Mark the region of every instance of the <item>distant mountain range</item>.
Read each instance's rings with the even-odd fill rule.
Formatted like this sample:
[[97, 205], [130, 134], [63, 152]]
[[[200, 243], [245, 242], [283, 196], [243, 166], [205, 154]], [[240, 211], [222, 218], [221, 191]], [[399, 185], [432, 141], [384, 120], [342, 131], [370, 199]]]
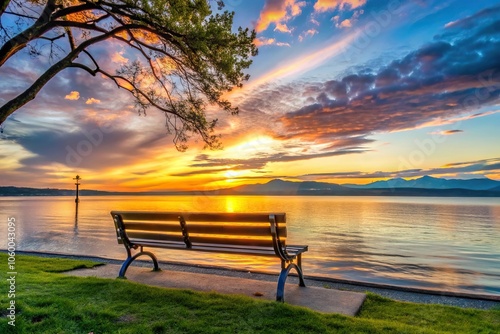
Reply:
[[420, 178], [411, 180], [407, 180], [400, 178], [391, 179], [386, 181], [378, 181], [364, 185], [344, 184], [343, 186], [352, 188], [363, 189], [395, 188], [414, 188], [437, 189], [458, 189], [481, 190], [491, 190], [500, 187], [500, 181], [497, 181], [486, 178], [466, 179], [468, 180], [460, 179], [446, 179], [436, 178], [428, 176], [425, 176]]
[[[364, 185], [345, 184], [341, 185], [332, 183], [309, 181], [295, 182], [276, 179], [263, 184], [252, 184], [210, 191], [178, 191], [156, 192], [111, 192], [92, 190], [81, 190], [79, 195], [84, 196], [125, 195], [245, 195], [314, 195], [337, 196], [429, 196], [464, 197], [500, 197], [500, 182], [486, 178], [470, 179], [466, 180], [458, 179], [444, 179], [425, 176], [414, 180], [405, 180], [400, 178], [383, 181], [378, 181]], [[74, 196], [75, 190], [57, 189], [44, 189], [9, 187], [0, 187], [0, 196]]]
[[486, 178], [465, 180], [456, 179], [449, 180], [425, 176], [415, 180], [393, 179], [386, 181], [379, 181], [364, 185], [338, 184], [311, 181], [295, 182], [287, 181], [276, 179], [264, 184], [243, 185], [231, 188], [218, 190], [217, 194], [266, 195], [325, 195], [348, 196], [457, 196], [461, 197], [465, 196], [470, 197], [500, 197], [500, 181], [491, 180]]

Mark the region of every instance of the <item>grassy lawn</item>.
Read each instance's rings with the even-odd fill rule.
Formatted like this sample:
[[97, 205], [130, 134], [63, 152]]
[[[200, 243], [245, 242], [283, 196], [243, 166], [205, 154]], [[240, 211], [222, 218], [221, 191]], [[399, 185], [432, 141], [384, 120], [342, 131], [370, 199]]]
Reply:
[[80, 267], [92, 267], [95, 262], [21, 256], [16, 256], [16, 310], [15, 327], [8, 325], [8, 285], [5, 278], [7, 270], [7, 254], [0, 253], [1, 268], [0, 301], [1, 308], [0, 333], [135, 333], [336, 333], [500, 333], [500, 310], [485, 311], [434, 305], [427, 305], [398, 302], [370, 294], [358, 316], [354, 317], [322, 314], [302, 308], [289, 305], [243, 297], [150, 287], [123, 280], [70, 277], [60, 274], [60, 272]]

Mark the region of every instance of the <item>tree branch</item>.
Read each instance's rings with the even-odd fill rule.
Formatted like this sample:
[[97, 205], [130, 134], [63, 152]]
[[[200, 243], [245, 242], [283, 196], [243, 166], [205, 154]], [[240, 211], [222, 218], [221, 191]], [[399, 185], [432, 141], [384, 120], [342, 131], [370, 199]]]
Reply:
[[1, 16], [6, 10], [10, 2], [10, 0], [1, 0], [0, 3], [0, 18]]
[[25, 47], [29, 41], [44, 34], [47, 30], [47, 24], [50, 20], [50, 16], [53, 11], [57, 8], [56, 4], [56, 0], [48, 0], [47, 4], [38, 20], [30, 27], [26, 29], [11, 39], [0, 48], [0, 67], [13, 55], [17, 52]]
[[12, 11], [4, 11], [5, 14], [7, 14], [20, 17], [26, 18], [34, 20], [37, 20], [37, 17], [35, 17], [24, 14], [11, 12]]
[[[160, 105], [156, 102], [145, 92], [128, 79], [122, 76], [116, 75], [112, 75], [99, 68], [92, 70], [84, 65], [73, 63], [74, 67], [78, 67], [83, 69], [93, 75], [100, 73], [114, 81], [117, 86], [132, 92], [136, 98], [139, 98], [138, 94], [147, 101], [150, 105], [167, 114], [170, 114], [182, 120], [183, 128], [181, 129], [175, 124], [170, 123], [174, 126], [175, 134], [174, 143], [179, 150], [184, 150], [187, 148], [182, 143], [187, 139], [184, 127], [188, 124], [192, 131], [198, 134], [209, 147], [219, 147], [220, 145], [217, 140], [217, 137], [208, 135], [208, 133], [211, 129], [211, 126], [206, 127], [204, 120], [184, 114], [175, 109], [175, 105], [172, 101], [171, 106], [173, 108], [166, 108]], [[129, 84], [133, 89], [132, 91], [119, 83], [118, 80], [121, 80]]]
[[76, 46], [74, 38], [72, 31], [70, 27], [66, 27], [65, 29], [66, 33], [67, 31], [68, 41], [70, 45], [71, 50], [73, 50], [77, 47]]
[[86, 50], [82, 51], [89, 57], [94, 64], [97, 70], [99, 67], [99, 66], [97, 62], [93, 56]]
[[22, 93], [6, 103], [0, 108], [0, 125], [4, 122], [7, 117], [15, 111], [23, 106], [34, 98], [47, 82], [51, 80], [54, 76], [64, 69], [72, 65], [73, 60], [77, 58], [79, 54], [91, 45], [107, 39], [127, 28], [121, 27], [117, 27], [117, 28], [105, 34], [99, 35], [82, 43], [65, 57], [51, 67], [45, 72], [27, 89]]
[[77, 63], [73, 62], [68, 66], [70, 67], [83, 69], [84, 70], [93, 76], [96, 76], [97, 72], [97, 70], [93, 70], [87, 66], [80, 63]]
[[[241, 29], [236, 33], [232, 32], [233, 15], [227, 12], [212, 16], [209, 3], [202, 0], [176, 1], [167, 0], [149, 1], [121, 0], [79, 0], [73, 1], [51, 0], [0, 0], [0, 15], [7, 10], [18, 18], [17, 30], [13, 29], [8, 32], [0, 25], [3, 40], [8, 41], [0, 47], [0, 67], [22, 48], [36, 48], [38, 39], [49, 40], [51, 47], [58, 47], [64, 53], [60, 56], [51, 50], [49, 61], [56, 57], [55, 63], [32, 83], [30, 87], [0, 107], [0, 124], [11, 114], [35, 98], [40, 91], [51, 79], [65, 68], [70, 67], [83, 70], [93, 76], [100, 74], [133, 95], [140, 112], [152, 107], [165, 113], [168, 131], [174, 130], [174, 143], [178, 149], [184, 150], [186, 141], [192, 135], [197, 133], [210, 148], [218, 147], [218, 137], [211, 135], [217, 120], [206, 121], [206, 108], [209, 103], [214, 103], [224, 110], [234, 112], [235, 108], [221, 97], [224, 92], [242, 84], [247, 77], [241, 72], [250, 65], [249, 56], [255, 55], [256, 49], [252, 42], [256, 32]], [[92, 55], [88, 48], [102, 41], [114, 39], [125, 45], [135, 54], [139, 53], [140, 60], [126, 64], [113, 75], [100, 67], [101, 61]], [[56, 42], [67, 35], [69, 44]], [[78, 59], [84, 53], [91, 61]], [[39, 17], [31, 24], [33, 16]], [[75, 35], [81, 32], [82, 38]], [[16, 36], [10, 37], [20, 31]]]
[[43, 36], [40, 37], [40, 39], [48, 40], [49, 41], [53, 42], [57, 40], [66, 36], [66, 34], [64, 33], [62, 34], [61, 34], [55, 37], [51, 38]]

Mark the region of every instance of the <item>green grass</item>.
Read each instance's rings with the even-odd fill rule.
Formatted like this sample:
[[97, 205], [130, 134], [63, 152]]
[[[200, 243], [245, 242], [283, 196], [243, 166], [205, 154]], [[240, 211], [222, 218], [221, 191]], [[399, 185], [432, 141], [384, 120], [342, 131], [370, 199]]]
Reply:
[[124, 280], [70, 277], [59, 273], [76, 268], [94, 266], [94, 262], [23, 256], [16, 256], [17, 277], [16, 288], [16, 327], [9, 326], [6, 316], [8, 286], [3, 278], [6, 271], [7, 259], [6, 254], [0, 253], [1, 282], [0, 301], [2, 317], [0, 321], [0, 333], [135, 333], [336, 333], [498, 333], [500, 326], [500, 310], [474, 310], [435, 305], [427, 305], [397, 302], [373, 294], [369, 295], [359, 315], [355, 317], [321, 314], [307, 309], [274, 302], [263, 301], [245, 297], [195, 292], [187, 290], [172, 290], [146, 286]]

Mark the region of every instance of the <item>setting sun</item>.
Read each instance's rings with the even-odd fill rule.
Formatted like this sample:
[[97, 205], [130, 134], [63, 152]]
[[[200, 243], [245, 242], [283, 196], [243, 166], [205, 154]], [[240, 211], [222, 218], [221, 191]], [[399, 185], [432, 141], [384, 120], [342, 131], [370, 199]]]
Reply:
[[242, 174], [240, 173], [242, 172], [232, 171], [234, 170], [229, 170], [224, 173], [226, 174], [224, 174], [227, 179], [226, 182], [232, 182], [235, 180], [233, 179], [237, 177]]

